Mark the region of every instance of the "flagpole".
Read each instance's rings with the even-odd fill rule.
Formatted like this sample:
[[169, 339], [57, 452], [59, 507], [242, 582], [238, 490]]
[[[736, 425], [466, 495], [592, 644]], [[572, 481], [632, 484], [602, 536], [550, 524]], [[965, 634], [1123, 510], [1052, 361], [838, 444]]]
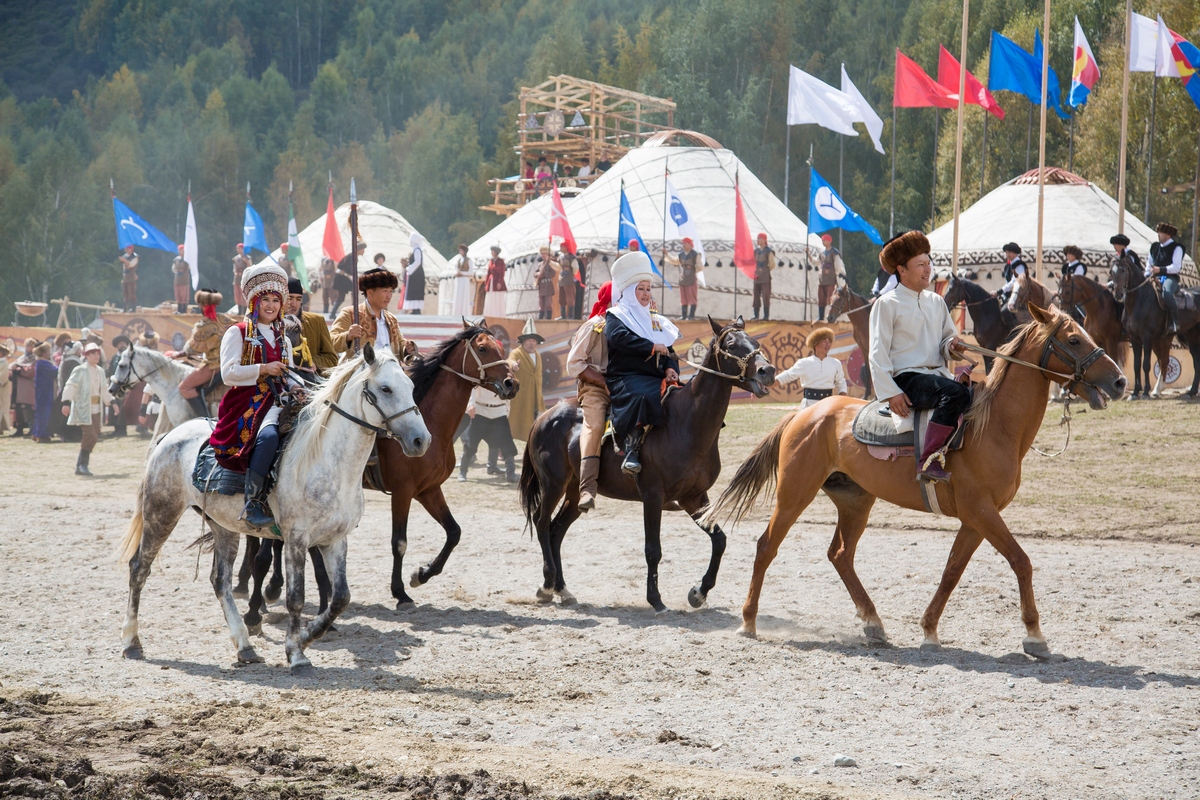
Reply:
[[786, 208], [788, 204], [789, 192], [790, 145], [790, 124], [785, 124], [786, 133], [785, 138], [785, 176], [784, 195], [783, 200]]
[[804, 271], [805, 283], [804, 306], [804, 319], [807, 321], [811, 319], [809, 292], [809, 259], [807, 235], [811, 232], [812, 198], [812, 193], [813, 151], [813, 144], [810, 142], [810, 152], [807, 162], [809, 167], [807, 191], [806, 195], [808, 199], [807, 208], [806, 240], [804, 246]]
[[931, 220], [930, 225], [931, 231], [936, 225], [936, 202], [937, 180], [937, 171], [938, 167], [937, 163], [939, 138], [940, 114], [941, 109], [935, 107], [935, 123], [934, 138], [933, 161], [933, 170], [931, 200]]
[[1153, 181], [1152, 176], [1153, 150], [1156, 122], [1156, 101], [1158, 77], [1156, 64], [1156, 70], [1152, 82], [1152, 98], [1147, 157], [1147, 174], [1144, 213], [1144, 219], [1149, 225], [1150, 215], [1150, 201]]
[[[738, 275], [740, 268], [736, 261], [736, 255], [737, 226], [735, 221], [734, 251], [731, 255], [731, 265], [734, 269], [733, 319], [737, 320], [738, 282]], [[740, 168], [735, 171], [735, 203], [737, 197], [740, 197]]]
[[[844, 199], [843, 175], [844, 163], [844, 147], [845, 135], [839, 135], [839, 171], [838, 194]], [[843, 231], [839, 226], [838, 247], [839, 251], [843, 249]], [[807, 265], [807, 250], [805, 256], [806, 267]]]
[[1033, 124], [1033, 111], [1035, 107], [1031, 100], [1029, 107], [1028, 116], [1027, 139], [1027, 145], [1025, 167], [1025, 172], [1029, 172], [1030, 166]]
[[1128, 105], [1130, 74], [1131, 31], [1132, 25], [1132, 0], [1126, 0], [1125, 19], [1126, 24], [1125, 35], [1125, 52], [1122, 97], [1121, 129], [1119, 155], [1118, 200], [1119, 211], [1118, 216], [1118, 233], [1123, 234], [1125, 225], [1126, 183], [1128, 113]]
[[1069, 125], [1069, 145], [1068, 168], [1068, 172], [1073, 172], [1073, 156], [1074, 134], [1074, 120], [1075, 114], [1072, 112]]
[[665, 259], [667, 249], [666, 242], [667, 218], [666, 214], [668, 210], [667, 205], [667, 199], [666, 182], [669, 176], [669, 170], [667, 167], [668, 160], [664, 157], [664, 210], [662, 232], [662, 253], [660, 259], [661, 278], [660, 301], [660, 311], [665, 317], [665, 289], [666, 285], [665, 272], [666, 268]]
[[981, 152], [980, 185], [979, 197], [982, 197], [985, 191], [986, 166], [987, 150], [987, 137], [989, 117], [991, 116], [990, 110], [985, 109], [983, 128]]
[[1045, 161], [1047, 122], [1047, 103], [1049, 68], [1050, 34], [1050, 0], [1044, 0], [1044, 17], [1043, 30], [1047, 30], [1046, 39], [1042, 48], [1040, 125], [1039, 142], [1038, 212], [1037, 243], [1036, 256], [1035, 279], [1041, 279], [1043, 272], [1044, 211], [1045, 207]]
[[1193, 187], [1193, 202], [1192, 235], [1191, 241], [1193, 260], [1197, 259], [1196, 252], [1198, 233], [1198, 227], [1200, 227], [1200, 135], [1198, 135], [1197, 148], [1197, 161], [1195, 177], [1195, 183]]
[[891, 173], [889, 197], [889, 239], [894, 238], [894, 195], [895, 173], [896, 149], [896, 127], [897, 115], [894, 97], [893, 106], [891, 154]]
[[[357, 254], [358, 244], [358, 219], [355, 180], [352, 176], [350, 190], [350, 198], [351, 204], [349, 222], [351, 237], [351, 244], [352, 304], [353, 325], [359, 325], [360, 319], [358, 297], [358, 258]], [[361, 338], [355, 340], [355, 355], [359, 352], [362, 343]], [[378, 324], [383, 324], [383, 320], [379, 319]]]
[[[960, 51], [960, 74], [957, 113], [955, 180], [953, 199], [953, 234], [952, 257], [952, 274], [957, 273], [959, 245], [959, 219], [961, 204], [960, 192], [961, 188], [962, 158], [964, 127], [964, 120], [968, 34], [969, 0], [963, 0]], [[985, 109], [985, 122], [987, 113]]]

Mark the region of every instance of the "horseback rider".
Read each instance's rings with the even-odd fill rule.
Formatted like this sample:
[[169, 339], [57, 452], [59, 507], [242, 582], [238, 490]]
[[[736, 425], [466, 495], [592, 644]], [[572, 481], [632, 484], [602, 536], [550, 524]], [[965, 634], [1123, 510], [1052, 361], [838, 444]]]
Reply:
[[[1070, 245], [1064, 247], [1063, 252], [1067, 259], [1062, 266], [1062, 277], [1075, 276], [1082, 277], [1086, 276], [1087, 268], [1082, 262], [1082, 251], [1078, 246]], [[1076, 303], [1069, 312], [1074, 318], [1081, 321], [1085, 318], [1086, 314], [1081, 305]]]
[[1158, 279], [1161, 290], [1162, 305], [1167, 312], [1169, 320], [1167, 332], [1172, 334], [1178, 332], [1178, 304], [1175, 296], [1179, 289], [1179, 282], [1185, 250], [1184, 246], [1173, 239], [1178, 233], [1178, 229], [1169, 223], [1161, 222], [1156, 226], [1159, 241], [1150, 246], [1150, 263], [1146, 266], [1145, 277]]
[[898, 281], [895, 273], [889, 273], [881, 267], [878, 271], [870, 293], [872, 300], [876, 299], [883, 295], [892, 291], [896, 288]]
[[200, 365], [179, 383], [180, 393], [191, 407], [197, 418], [209, 417], [209, 410], [199, 391], [210, 384], [220, 368], [221, 360], [220, 355], [222, 338], [228, 328], [234, 324], [232, 319], [216, 310], [223, 300], [221, 293], [208, 289], [199, 289], [193, 297], [202, 310], [202, 318], [194, 324], [190, 337], [177, 357], [192, 356], [200, 360]]
[[1130, 274], [1144, 274], [1145, 270], [1137, 253], [1129, 247], [1130, 239], [1123, 234], [1116, 234], [1110, 238], [1110, 243], [1114, 248], [1117, 255], [1115, 262], [1119, 264], [1123, 263]]
[[398, 319], [387, 308], [399, 283], [397, 276], [386, 268], [373, 268], [361, 274], [358, 281], [359, 290], [364, 293], [364, 302], [359, 305], [359, 323], [353, 323], [354, 308], [351, 304], [341, 310], [330, 329], [331, 338], [334, 350], [339, 353], [345, 353], [350, 347], [350, 342], [358, 340], [360, 345], [368, 341], [372, 342], [376, 350], [389, 349], [399, 358], [416, 352], [416, 343], [407, 339], [401, 334]]
[[338, 361], [338, 353], [334, 348], [325, 317], [321, 314], [305, 311], [303, 307], [305, 296], [303, 285], [298, 278], [288, 278], [288, 295], [285, 302], [285, 317], [294, 316], [300, 321], [303, 358], [305, 365], [321, 374], [337, 365]]
[[613, 295], [618, 300], [607, 312], [604, 333], [608, 349], [608, 366], [605, 377], [609, 393], [614, 435], [617, 442], [624, 442], [626, 455], [621, 468], [627, 474], [635, 476], [641, 471], [639, 451], [646, 432], [650, 426], [663, 424], [665, 418], [661, 398], [663, 381], [677, 384], [679, 365], [671, 345], [679, 338], [679, 330], [668, 319], [650, 308], [653, 271], [649, 257], [642, 251], [631, 251], [617, 259], [612, 268]]
[[784, 384], [799, 381], [803, 390], [803, 399], [800, 408], [805, 408], [835, 394], [842, 395], [848, 394], [841, 362], [836, 358], [830, 357], [829, 353], [835, 337], [834, 331], [827, 327], [820, 327], [812, 330], [807, 336], [806, 345], [813, 353], [809, 356], [798, 360], [789, 368], [776, 376], [776, 384]]
[[1017, 243], [1011, 242], [1003, 246], [1003, 251], [1006, 255], [1006, 260], [1002, 272], [1005, 283], [995, 294], [1000, 301], [1001, 307], [1005, 307], [1017, 285], [1019, 276], [1028, 274], [1027, 267], [1021, 256], [1021, 248]]
[[221, 340], [220, 357], [222, 379], [230, 388], [220, 403], [217, 424], [209, 440], [219, 465], [236, 472], [245, 471], [245, 507], [241, 519], [258, 530], [272, 525], [274, 520], [266, 500], [265, 483], [279, 446], [278, 420], [287, 385], [285, 375], [292, 358], [290, 343], [284, 335], [282, 308], [287, 289], [287, 274], [275, 264], [262, 264], [244, 270], [240, 289], [246, 304], [246, 318], [226, 330]]
[[583, 416], [580, 438], [580, 498], [578, 507], [585, 512], [594, 509], [597, 492], [602, 441], [610, 404], [606, 377], [608, 356], [605, 332], [606, 314], [611, 304], [612, 286], [611, 280], [601, 287], [589, 318], [575, 333], [567, 358], [566, 369], [568, 375], [576, 379], [578, 403]]
[[930, 243], [921, 231], [908, 231], [888, 241], [879, 257], [884, 270], [899, 277], [895, 290], [879, 298], [871, 308], [869, 362], [877, 396], [887, 402], [893, 414], [905, 419], [913, 408], [933, 410], [918, 464], [918, 480], [948, 481], [951, 475], [944, 470], [944, 450], [970, 403], [971, 396], [968, 387], [955, 381], [947, 363], [965, 348], [948, 308], [940, 296], [928, 289], [931, 277]]

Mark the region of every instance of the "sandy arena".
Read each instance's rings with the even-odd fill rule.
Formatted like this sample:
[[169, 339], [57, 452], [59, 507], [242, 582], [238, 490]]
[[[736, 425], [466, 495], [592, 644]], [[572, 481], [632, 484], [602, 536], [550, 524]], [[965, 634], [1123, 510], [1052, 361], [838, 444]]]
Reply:
[[[1195, 491], [1200, 475], [1200, 408], [1181, 399], [1164, 399], [1078, 414], [1070, 450], [1055, 460], [1028, 455], [1022, 489], [1005, 517], [1032, 560], [1042, 626], [1056, 658], [1042, 664], [1022, 655], [1015, 577], [986, 543], [977, 553], [942, 617], [943, 653], [921, 654], [918, 620], [934, 591], [950, 547], [955, 522], [877, 504], [856, 563], [893, 640], [890, 648], [867, 646], [845, 589], [825, 556], [834, 523], [833, 507], [823, 496], [803, 515], [767, 576], [756, 642], [735, 635], [764, 512], [733, 531], [718, 584], [704, 609], [688, 611], [685, 596], [708, 562], [708, 539], [682, 513], [664, 516], [662, 590], [671, 612], [656, 616], [645, 603], [640, 507], [606, 500], [573, 527], [564, 546], [568, 582], [578, 606], [538, 605], [541, 553], [523, 528], [514, 488], [476, 468], [469, 483], [447, 482], [445, 494], [465, 533], [443, 576], [412, 592], [418, 607], [398, 613], [388, 591], [390, 513], [386, 497], [369, 493], [366, 515], [349, 543], [352, 604], [331, 635], [310, 647], [316, 677], [294, 680], [284, 666], [282, 605], [273, 606], [257, 646], [267, 663], [239, 667], [208, 578], [209, 558], [184, 550], [200, 531], [197, 516], [187, 514], [162, 552], [144, 595], [140, 628], [147, 661], [130, 663], [119, 656], [127, 574], [113, 556], [133, 509], [146, 441], [103, 439], [92, 458], [93, 480], [72, 476], [76, 446], [0, 438], [0, 562], [9, 605], [0, 634], [0, 794], [57, 797], [171, 797], [638, 798], [944, 797], [1179, 798], [1200, 796], [1200, 576]], [[724, 481], [783, 409], [737, 407], [722, 438]], [[407, 571], [431, 558], [444, 539], [436, 524], [414, 505]], [[1038, 445], [1061, 446], [1060, 407], [1051, 406]], [[311, 614], [317, 597], [310, 570], [307, 590]], [[858, 766], [834, 766], [839, 755]]]

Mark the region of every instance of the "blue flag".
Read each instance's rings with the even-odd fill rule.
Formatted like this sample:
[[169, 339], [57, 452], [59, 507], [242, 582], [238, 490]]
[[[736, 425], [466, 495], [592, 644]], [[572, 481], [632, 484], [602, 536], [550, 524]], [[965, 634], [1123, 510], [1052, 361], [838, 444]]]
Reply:
[[883, 245], [883, 241], [877, 230], [858, 214], [848, 207], [823, 177], [810, 167], [810, 191], [808, 221], [809, 233], [822, 233], [826, 231], [839, 228], [846, 231], [862, 231], [875, 245]]
[[[1041, 77], [1042, 43], [1039, 31], [1035, 33], [1035, 43], [1033, 55], [1027, 52], [1014, 42], [993, 30], [992, 34], [988, 84], [989, 91], [1005, 90], [1020, 94], [1036, 105], [1041, 104]], [[1047, 89], [1047, 105], [1063, 119], [1069, 118], [1061, 106], [1061, 92], [1056, 72], [1050, 67]]]
[[244, 249], [248, 251], [254, 249], [269, 255], [271, 250], [267, 243], [264, 226], [258, 213], [248, 201], [245, 208], [243, 240]]
[[[650, 256], [644, 241], [640, 235], [626, 195], [622, 186], [619, 211], [620, 215], [618, 241], [617, 246], [619, 250], [630, 249], [630, 242], [637, 241], [640, 250]], [[651, 257], [651, 263], [655, 273], [661, 275], [657, 265]]]
[[173, 254], [177, 254], [177, 245], [157, 229], [144, 220], [115, 197], [112, 198], [118, 244], [120, 248], [130, 245], [146, 248], [162, 250]]

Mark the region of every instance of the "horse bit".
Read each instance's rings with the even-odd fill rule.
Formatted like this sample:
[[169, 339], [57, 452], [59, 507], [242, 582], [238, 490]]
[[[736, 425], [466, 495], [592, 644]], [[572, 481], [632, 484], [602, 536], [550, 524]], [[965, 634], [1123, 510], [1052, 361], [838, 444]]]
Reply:
[[752, 359], [762, 352], [757, 342], [753, 342], [755, 347], [751, 352], [739, 358], [721, 347], [725, 337], [734, 333], [732, 328], [721, 333], [713, 347], [713, 351], [719, 360], [722, 356], [738, 365], [740, 371], [735, 375], [733, 375], [708, 368], [702, 364], [698, 364], [691, 361], [684, 361], [690, 366], [699, 371], [736, 382], [747, 380], [746, 372]]
[[474, 385], [488, 388], [500, 395], [500, 387], [498, 381], [485, 381], [483, 377], [487, 369], [496, 366], [509, 364], [506, 360], [501, 360], [484, 363], [475, 350], [473, 341], [467, 343], [466, 351], [470, 353], [474, 359], [478, 369], [480, 377], [476, 378], [465, 374], [466, 365], [466, 353], [464, 353], [462, 371], [457, 371], [443, 363], [440, 368], [453, 374]]

